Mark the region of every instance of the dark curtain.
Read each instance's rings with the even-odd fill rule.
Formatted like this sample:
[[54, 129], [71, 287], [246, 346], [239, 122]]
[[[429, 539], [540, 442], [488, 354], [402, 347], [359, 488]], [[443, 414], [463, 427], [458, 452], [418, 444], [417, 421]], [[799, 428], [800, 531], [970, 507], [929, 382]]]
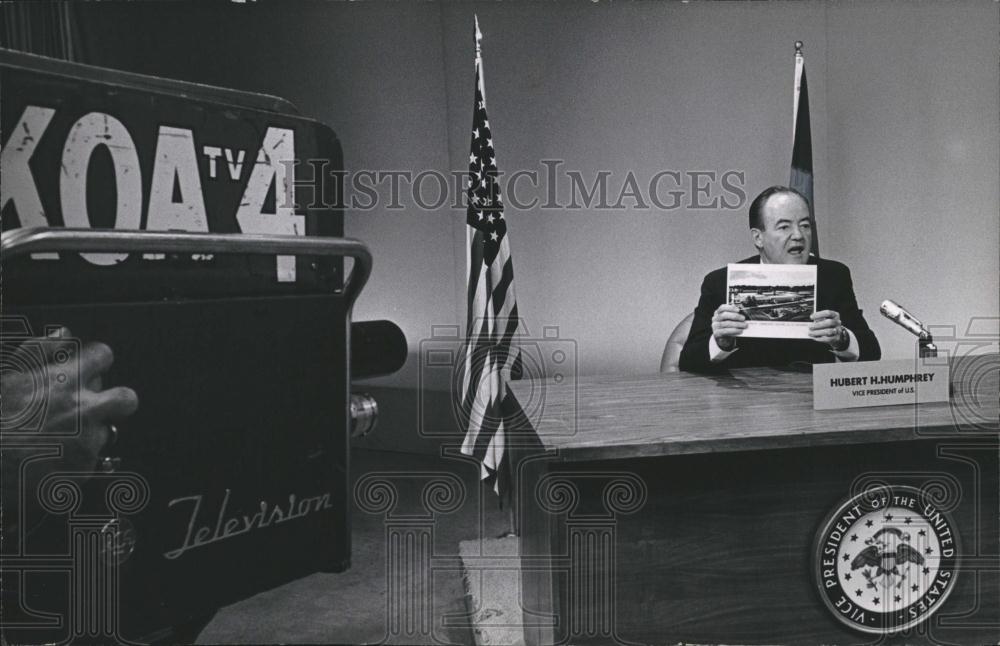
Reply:
[[80, 61], [80, 41], [78, 29], [74, 20], [72, 3], [67, 1], [53, 2], [21, 0], [2, 3], [3, 26], [1, 47], [71, 61]]

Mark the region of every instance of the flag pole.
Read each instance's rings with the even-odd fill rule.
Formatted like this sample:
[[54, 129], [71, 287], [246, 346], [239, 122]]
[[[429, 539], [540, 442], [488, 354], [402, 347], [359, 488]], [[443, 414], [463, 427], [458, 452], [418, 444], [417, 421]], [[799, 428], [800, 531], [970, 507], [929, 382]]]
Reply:
[[[479, 78], [481, 78], [481, 47], [480, 42], [482, 35], [479, 28], [478, 21], [478, 16], [474, 14], [475, 25], [474, 26], [475, 58], [475, 70]], [[472, 251], [471, 253], [473, 238], [472, 229], [466, 225], [466, 255], [467, 263], [466, 272], [467, 282], [471, 276], [472, 264]], [[469, 325], [471, 322], [471, 313], [469, 313], [466, 329], [469, 335]]]
[[792, 121], [793, 125], [792, 134], [793, 144], [795, 139], [801, 84], [802, 70], [804, 66], [803, 41], [797, 40], [794, 45], [795, 47], [794, 85], [793, 102], [793, 116]]
[[[484, 110], [487, 104], [485, 89], [484, 73], [482, 57], [482, 49], [481, 42], [483, 37], [478, 20], [478, 15], [474, 14], [475, 63], [480, 93]], [[516, 495], [516, 488], [512, 483], [507, 511], [508, 526], [506, 531], [500, 534], [499, 538], [516, 537], [517, 531], [514, 499]], [[509, 451], [505, 451], [506, 468], [511, 469], [510, 461], [512, 457]], [[506, 382], [501, 386], [506, 389]], [[467, 226], [467, 232], [471, 230]]]
[[[482, 33], [479, 28], [478, 15], [474, 13], [474, 32], [475, 54], [475, 70], [479, 85], [479, 90], [482, 97], [483, 105], [485, 106], [485, 96], [484, 87], [482, 81], [482, 64], [481, 45]], [[467, 257], [467, 267], [466, 276], [471, 276], [471, 272], [473, 259], [471, 251], [474, 235], [471, 228], [467, 226], [466, 231], [467, 245], [466, 243]], [[471, 314], [469, 323], [472, 321]]]
[[478, 21], [478, 16], [474, 14], [475, 26], [475, 41], [476, 57], [475, 61], [478, 74], [479, 84], [479, 89], [482, 96], [483, 105], [485, 109], [487, 103], [486, 99], [481, 48], [481, 42], [483, 35], [480, 29]]

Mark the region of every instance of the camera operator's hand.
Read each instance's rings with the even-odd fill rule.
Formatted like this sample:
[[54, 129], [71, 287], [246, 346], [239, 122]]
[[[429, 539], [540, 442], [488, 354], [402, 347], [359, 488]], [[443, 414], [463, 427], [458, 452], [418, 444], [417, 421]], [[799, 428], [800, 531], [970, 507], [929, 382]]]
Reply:
[[[98, 458], [103, 449], [116, 439], [114, 423], [134, 413], [138, 406], [138, 396], [128, 387], [102, 388], [102, 377], [113, 364], [113, 351], [104, 343], [67, 344], [67, 348], [79, 348], [79, 353], [56, 349], [58, 339], [69, 339], [69, 330], [62, 328], [44, 337], [24, 340], [4, 361], [5, 366], [19, 366], [18, 370], [9, 369], [0, 374], [0, 397], [6, 410], [15, 412], [4, 420], [3, 434], [16, 434], [18, 445], [62, 443], [62, 457], [47, 460], [23, 472], [29, 481], [18, 483], [20, 457], [15, 450], [5, 450], [3, 457], [4, 502], [7, 509], [14, 509], [8, 496], [17, 493], [19, 483], [26, 492], [33, 492], [41, 478], [53, 471], [79, 472], [83, 476], [95, 470]], [[16, 411], [41, 410], [28, 421], [17, 416]], [[34, 495], [29, 493], [24, 500], [33, 501]]]

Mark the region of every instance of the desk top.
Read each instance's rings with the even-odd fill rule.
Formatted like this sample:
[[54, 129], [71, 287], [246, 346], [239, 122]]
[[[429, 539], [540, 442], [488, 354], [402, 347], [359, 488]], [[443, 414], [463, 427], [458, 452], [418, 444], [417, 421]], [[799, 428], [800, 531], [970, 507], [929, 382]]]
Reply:
[[742, 369], [711, 376], [681, 373], [634, 376], [592, 376], [558, 382], [553, 379], [513, 381], [510, 385], [546, 449], [558, 451], [558, 459], [566, 461], [603, 460], [668, 455], [902, 441], [939, 438], [956, 439], [1000, 433], [1000, 355], [988, 354], [953, 359], [951, 374], [953, 393], [950, 402], [820, 411], [813, 411], [811, 373], [767, 368]]

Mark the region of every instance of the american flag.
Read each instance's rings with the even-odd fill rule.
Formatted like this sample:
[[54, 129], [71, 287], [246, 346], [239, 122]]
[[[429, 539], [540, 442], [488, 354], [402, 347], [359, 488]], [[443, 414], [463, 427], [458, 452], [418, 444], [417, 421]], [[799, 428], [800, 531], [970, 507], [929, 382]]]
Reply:
[[507, 381], [521, 377], [520, 353], [515, 339], [520, 329], [507, 224], [504, 218], [494, 144], [486, 109], [481, 58], [478, 54], [479, 30], [476, 24], [476, 84], [467, 193], [468, 203], [467, 216], [469, 249], [468, 300], [468, 323], [461, 384], [462, 409], [468, 425], [461, 452], [478, 458], [481, 465], [481, 476], [502, 499], [510, 493], [510, 472], [506, 452], [512, 415], [519, 409], [507, 386]]

